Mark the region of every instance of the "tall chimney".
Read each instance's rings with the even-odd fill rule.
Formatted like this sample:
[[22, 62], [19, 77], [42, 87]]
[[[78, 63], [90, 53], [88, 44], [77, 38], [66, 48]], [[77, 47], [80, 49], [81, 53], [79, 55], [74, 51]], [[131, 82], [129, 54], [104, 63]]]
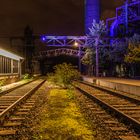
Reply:
[[85, 0], [85, 34], [88, 34], [89, 32], [89, 27], [93, 26], [92, 25], [93, 19], [97, 21], [95, 22], [99, 22], [100, 18], [100, 0]]

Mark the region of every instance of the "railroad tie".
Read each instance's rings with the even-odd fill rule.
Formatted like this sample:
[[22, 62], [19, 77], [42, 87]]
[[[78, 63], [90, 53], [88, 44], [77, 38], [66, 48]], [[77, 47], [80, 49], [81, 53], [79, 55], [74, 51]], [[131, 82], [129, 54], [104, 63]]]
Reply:
[[105, 115], [106, 112], [101, 110], [102, 111], [94, 111], [94, 113], [101, 115]]
[[129, 110], [131, 111], [128, 110], [124, 111], [126, 110], [122, 111], [127, 114], [138, 114], [136, 113], [140, 114], [140, 111], [138, 110]]
[[135, 118], [140, 118], [140, 114], [131, 114], [130, 117]]
[[119, 126], [121, 127], [116, 126], [118, 127], [110, 127], [111, 130], [114, 131], [124, 132], [125, 130], [127, 133], [128, 129], [124, 127]]
[[0, 130], [0, 137], [6, 136], [15, 135], [17, 134], [17, 130], [13, 130], [9, 129], [10, 130]]
[[12, 117], [8, 119], [11, 121], [22, 121], [26, 119], [23, 117]]
[[22, 108], [25, 108], [30, 109], [34, 106], [32, 105], [23, 105]]
[[0, 113], [1, 112], [5, 109], [0, 109]]
[[[105, 119], [110, 119], [110, 115], [106, 114], [104, 115], [100, 115], [100, 118]], [[98, 113], [97, 115], [99, 116]]]
[[124, 111], [122, 110], [136, 110], [140, 111], [140, 107], [133, 107], [129, 108], [131, 107], [127, 108], [121, 107], [117, 109]]
[[7, 105], [3, 105], [1, 106], [0, 104], [0, 109], [5, 109], [9, 106]]
[[140, 140], [140, 139], [135, 136], [120, 136], [118, 137], [122, 140]]
[[22, 116], [23, 115], [24, 116], [28, 114], [28, 112], [23, 112], [19, 111], [21, 112], [17, 112], [13, 115], [18, 116]]
[[5, 123], [4, 123], [2, 127], [4, 128], [7, 127], [17, 127], [21, 126], [22, 123], [20, 122], [13, 122], [9, 121]]
[[105, 124], [109, 126], [109, 127], [113, 127], [116, 126], [116, 127], [120, 126], [120, 123], [114, 120], [105, 120], [104, 123]]
[[125, 108], [132, 107], [136, 107], [136, 105], [113, 105], [113, 106], [118, 108], [121, 107], [127, 107]]
[[19, 109], [18, 110], [18, 111], [23, 112], [29, 112], [30, 110], [30, 108], [21, 108]]
[[26, 102], [25, 105], [34, 105], [34, 103], [30, 102]]
[[107, 124], [118, 124], [118, 122], [116, 121], [109, 120], [105, 120], [104, 123]]

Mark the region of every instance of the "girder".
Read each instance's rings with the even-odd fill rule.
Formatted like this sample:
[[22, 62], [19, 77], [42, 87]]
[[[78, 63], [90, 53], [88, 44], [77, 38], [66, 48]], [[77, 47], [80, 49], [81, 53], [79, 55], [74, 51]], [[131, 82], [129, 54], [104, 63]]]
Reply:
[[54, 57], [62, 55], [67, 55], [77, 57], [82, 57], [84, 54], [84, 52], [79, 50], [66, 48], [58, 48], [60, 49], [55, 49], [43, 51], [36, 53], [34, 58], [37, 59], [48, 57]]
[[[82, 47], [93, 46], [96, 37], [80, 36], [47, 36], [45, 35], [41, 37], [41, 40], [47, 45], [45, 46], [58, 47], [73, 47], [75, 44], [76, 41], [78, 44], [78, 46]], [[110, 43], [110, 38], [101, 38], [101, 40], [99, 46], [104, 47], [104, 46], [108, 46]]]
[[86, 46], [87, 44], [87, 37], [85, 36], [42, 36], [41, 39], [42, 37], [42, 41], [44, 41], [47, 47], [48, 46], [60, 47], [64, 47], [68, 46], [66, 47], [70, 47], [74, 46], [75, 41], [76, 42], [81, 46]]
[[[87, 41], [88, 46], [84, 45], [86, 46], [80, 44], [81, 43], [78, 39], [78, 36], [77, 38], [75, 36], [76, 41], [81, 45], [77, 46], [78, 47], [74, 49], [70, 48], [74, 46], [74, 43], [73, 45], [72, 43], [69, 48], [64, 48], [63, 44], [57, 44], [52, 45], [55, 46], [59, 47], [59, 46], [61, 47], [56, 49], [55, 47], [49, 50], [48, 51], [47, 47], [45, 51], [36, 52], [38, 53], [34, 54], [34, 58], [37, 59], [41, 59], [47, 57], [53, 57], [63, 55], [67, 55], [77, 57], [81, 57], [85, 54], [84, 50], [86, 50], [83, 48], [89, 47], [89, 45], [90, 43], [91, 45], [95, 43], [95, 38], [93, 37], [94, 38], [89, 38], [85, 41]], [[100, 47], [116, 46], [120, 45], [122, 46], [126, 46], [127, 44], [127, 39], [125, 38], [101, 38], [101, 40], [99, 46]], [[55, 37], [55, 39], [60, 39], [59, 37]], [[75, 41], [72, 37], [70, 38]], [[48, 46], [52, 46], [51, 45], [48, 44]], [[64, 39], [62, 38], [61, 38], [62, 40]], [[45, 40], [44, 40], [45, 42], [47, 41]], [[92, 47], [93, 47], [95, 46], [90, 46]], [[52, 37], [51, 40], [53, 37], [52, 35]], [[83, 39], [82, 36], [81, 38]], [[50, 39], [49, 37], [48, 39]]]

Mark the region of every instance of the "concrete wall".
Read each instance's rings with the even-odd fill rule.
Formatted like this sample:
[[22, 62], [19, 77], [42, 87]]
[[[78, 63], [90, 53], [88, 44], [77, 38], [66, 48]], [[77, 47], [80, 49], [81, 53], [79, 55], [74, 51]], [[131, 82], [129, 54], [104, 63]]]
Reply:
[[117, 83], [109, 81], [102, 80], [98, 80], [97, 78], [96, 83], [97, 85], [107, 87], [115, 90], [124, 92], [133, 94], [138, 95], [140, 95], [140, 86], [131, 85], [127, 84]]
[[4, 85], [10, 84], [16, 82], [20, 80], [20, 78], [18, 74], [14, 74], [16, 75], [3, 76], [0, 76], [0, 81], [4, 81]]
[[83, 80], [91, 83], [95, 83], [97, 85], [105, 87], [119, 91], [120, 91], [133, 94], [138, 95], [140, 96], [140, 86], [133, 85], [121, 83], [117, 83], [115, 82], [109, 81], [102, 79], [95, 79], [91, 78], [83, 77]]

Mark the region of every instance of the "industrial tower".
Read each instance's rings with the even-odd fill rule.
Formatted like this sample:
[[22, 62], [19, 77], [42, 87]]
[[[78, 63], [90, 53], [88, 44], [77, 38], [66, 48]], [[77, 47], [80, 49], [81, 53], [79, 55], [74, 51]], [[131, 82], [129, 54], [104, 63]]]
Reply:
[[136, 33], [139, 34], [140, 34], [140, 27], [139, 29], [140, 25], [140, 0], [126, 0], [124, 4], [124, 5], [121, 6], [116, 8], [116, 16], [112, 18], [109, 18], [106, 20], [107, 26], [110, 31], [110, 36], [116, 37], [119, 36], [131, 36]]
[[92, 25], [93, 19], [95, 19], [97, 23], [98, 21], [99, 23], [100, 17], [100, 0], [85, 0], [85, 34], [88, 34], [89, 32], [89, 27], [93, 26]]

